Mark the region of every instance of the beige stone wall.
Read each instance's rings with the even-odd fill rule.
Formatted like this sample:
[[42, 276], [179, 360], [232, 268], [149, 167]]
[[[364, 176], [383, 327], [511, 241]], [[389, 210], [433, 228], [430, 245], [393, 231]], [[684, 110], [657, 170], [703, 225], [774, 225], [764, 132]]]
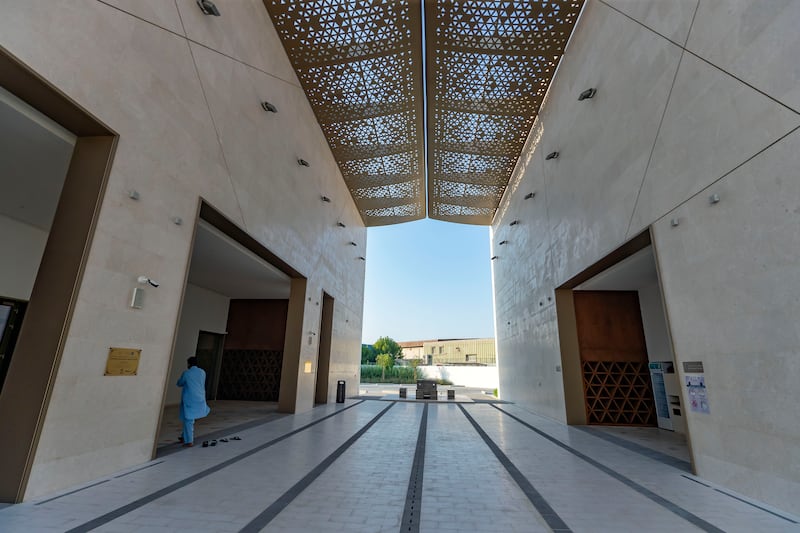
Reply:
[[[800, 243], [800, 130], [800, 79], [796, 59], [800, 54], [800, 2], [683, 0], [589, 0], [492, 228], [494, 280], [501, 396], [552, 418], [566, 420], [554, 289], [651, 225], [676, 361], [704, 361], [711, 414], [686, 413], [698, 475], [786, 509], [795, 509], [800, 488], [799, 360], [800, 272], [796, 262]], [[598, 88], [596, 98], [578, 103], [577, 95], [589, 86]], [[544, 155], [559, 150], [560, 158], [546, 162]], [[722, 201], [712, 206], [707, 198], [717, 193]]]
[[[335, 298], [330, 380], [344, 379], [357, 391], [363, 293], [364, 263], [355, 258], [365, 253], [366, 231], [261, 1], [241, 0], [220, 3], [221, 17], [204, 17], [193, 0], [77, 0], [66, 2], [32, 0], [8, 5], [0, 19], [0, 44], [118, 133], [119, 143], [89, 258], [25, 498], [95, 478], [150, 459], [170, 359], [199, 198], [206, 200], [307, 278], [303, 332], [318, 329], [323, 289]], [[129, 346], [143, 349], [138, 377], [109, 378], [102, 375], [109, 346]], [[137, 276], [144, 274], [162, 283], [158, 289], [148, 288], [144, 310], [130, 310], [128, 301]], [[313, 408], [314, 374], [298, 375], [297, 410]], [[301, 360], [316, 360], [318, 336], [302, 343]], [[265, 113], [259, 106], [266, 99], [278, 106], [278, 114]], [[126, 190], [140, 191], [140, 201], [129, 200]], [[310, 169], [297, 165], [299, 156], [311, 162]], [[187, 221], [179, 227], [170, 221], [175, 215]], [[321, 194], [334, 200], [329, 204], [320, 203]], [[362, 246], [355, 255], [349, 241]], [[347, 225], [346, 230], [335, 226], [339, 219]]]

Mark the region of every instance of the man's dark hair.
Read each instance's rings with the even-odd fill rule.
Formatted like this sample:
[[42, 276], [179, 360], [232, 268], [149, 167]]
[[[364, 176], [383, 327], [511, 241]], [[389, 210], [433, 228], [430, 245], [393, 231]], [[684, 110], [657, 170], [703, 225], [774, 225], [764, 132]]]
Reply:
[[187, 363], [189, 367], [196, 366], [197, 366], [197, 358], [194, 356], [187, 358]]

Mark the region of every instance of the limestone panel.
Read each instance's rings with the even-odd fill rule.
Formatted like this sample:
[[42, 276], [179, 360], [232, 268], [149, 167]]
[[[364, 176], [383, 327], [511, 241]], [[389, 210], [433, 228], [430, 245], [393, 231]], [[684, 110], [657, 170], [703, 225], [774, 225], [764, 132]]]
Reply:
[[[674, 75], [678, 67], [681, 49], [602, 3], [596, 2], [588, 4], [540, 114], [543, 130], [542, 139], [537, 148], [544, 154], [558, 152], [560, 157], [543, 162], [547, 193], [546, 197], [553, 243], [554, 280], [561, 284], [623, 242]], [[578, 101], [578, 94], [590, 87], [598, 89], [593, 99]]]
[[800, 311], [800, 272], [795, 251], [800, 247], [800, 182], [793, 177], [800, 163], [800, 132], [795, 132], [709, 188], [707, 193], [720, 195], [720, 203], [710, 204], [705, 194], [692, 198], [667, 217], [680, 219], [680, 226], [672, 227], [666, 218], [654, 225], [654, 236], [677, 361], [703, 361], [710, 405], [710, 415], [686, 411], [698, 475], [788, 510], [795, 508], [800, 490], [800, 466], [795, 457], [800, 445], [797, 384], [800, 376], [797, 354], [800, 342], [796, 319]]
[[639, 198], [631, 226], [631, 234], [635, 234], [653, 220], [658, 218], [771, 144], [800, 124], [800, 115], [749, 87], [716, 68], [690, 54], [685, 54], [678, 72]]
[[220, 1], [216, 3], [221, 13], [220, 17], [204, 15], [198, 6], [196, 0], [176, 0], [187, 37], [206, 47], [220, 52], [286, 81], [299, 86], [296, 76], [268, 14], [261, 0], [238, 0], [230, 2]]
[[800, 23], [800, 4], [794, 0], [727, 0], [723, 2], [712, 0], [700, 0], [693, 29], [687, 44], [688, 50], [767, 94], [773, 98], [796, 110], [800, 109], [800, 66], [796, 58], [800, 55], [800, 32], [796, 31]]
[[678, 44], [683, 46], [689, 34], [694, 14], [699, 0], [600, 0], [611, 6], [658, 33]]
[[177, 7], [173, 0], [99, 0], [102, 2], [115, 7], [170, 31], [180, 34], [184, 33]]

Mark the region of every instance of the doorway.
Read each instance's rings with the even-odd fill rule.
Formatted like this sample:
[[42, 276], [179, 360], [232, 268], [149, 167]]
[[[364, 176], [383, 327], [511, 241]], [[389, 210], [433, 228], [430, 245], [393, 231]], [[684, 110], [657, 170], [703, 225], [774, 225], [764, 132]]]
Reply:
[[17, 339], [22, 323], [27, 303], [23, 301], [0, 297], [0, 393], [2, 389]]
[[220, 367], [222, 363], [222, 352], [225, 338], [225, 334], [208, 332], [200, 330], [198, 336], [197, 347], [194, 354], [197, 358], [197, 366], [206, 371], [206, 398], [209, 400], [216, 400], [219, 381]]
[[328, 398], [330, 387], [330, 367], [331, 345], [333, 321], [334, 298], [326, 293], [323, 293], [319, 347], [315, 388], [315, 404], [324, 404], [328, 402]]

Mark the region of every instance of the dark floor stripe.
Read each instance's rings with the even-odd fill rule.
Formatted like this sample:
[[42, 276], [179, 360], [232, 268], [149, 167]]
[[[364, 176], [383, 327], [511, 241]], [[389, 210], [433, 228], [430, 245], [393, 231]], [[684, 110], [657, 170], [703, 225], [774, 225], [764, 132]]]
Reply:
[[458, 406], [474, 428], [531, 502], [550, 528], [555, 532], [571, 532], [571, 530], [544, 498], [533, 486], [530, 482], [516, 467], [504, 453], [491, 439], [480, 426], [472, 417], [462, 405]]
[[585, 426], [571, 426], [574, 428], [585, 432], [591, 435], [649, 458], [663, 463], [669, 466], [691, 473], [692, 471], [691, 463], [662, 452], [647, 447], [596, 428]]
[[681, 476], [688, 480], [706, 487], [710, 488], [710, 485], [709, 485], [698, 480], [693, 478], [686, 475], [681, 474]]
[[66, 533], [77, 533], [90, 531], [164, 496], [182, 488], [198, 480], [208, 476], [290, 437], [345, 411], [362, 403], [364, 403], [360, 401], [332, 413], [243, 453], [159, 490], [67, 531]]
[[406, 501], [400, 529], [400, 533], [419, 533], [422, 501], [425, 450], [427, 430], [427, 422], [429, 405], [426, 402], [422, 414], [414, 458], [406, 497]]
[[725, 491], [721, 490], [717, 488], [713, 488], [713, 490], [737, 500], [765, 512], [782, 519], [794, 524], [798, 524], [798, 522], [774, 512], [770, 510], [758, 505], [736, 496]]
[[316, 467], [282, 495], [265, 510], [240, 530], [241, 533], [247, 533], [258, 532], [265, 527], [333, 463], [337, 459], [368, 430], [390, 409], [396, 404], [393, 402], [381, 411], [369, 422], [325, 459]]
[[41, 505], [78, 492], [106, 483], [111, 480], [106, 479], [78, 489], [41, 501], [34, 504], [36, 506]]
[[127, 476], [134, 473], [156, 466], [164, 462], [163, 460], [152, 464], [144, 466], [134, 470], [115, 476], [114, 477], [115, 479]]
[[496, 406], [491, 406], [556, 445], [585, 461], [656, 503], [705, 531], [717, 533], [725, 533], [723, 530], [653, 492], [632, 480], [575, 449], [510, 413]]

